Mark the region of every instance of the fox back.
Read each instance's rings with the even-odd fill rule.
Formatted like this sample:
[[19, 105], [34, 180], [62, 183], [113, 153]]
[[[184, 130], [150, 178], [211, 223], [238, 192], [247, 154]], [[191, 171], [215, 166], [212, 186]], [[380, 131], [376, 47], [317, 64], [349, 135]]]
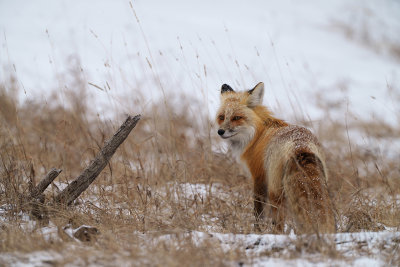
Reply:
[[285, 219], [289, 217], [294, 220], [296, 232], [301, 233], [324, 232], [335, 232], [335, 221], [331, 203], [326, 184], [328, 178], [326, 169], [324, 156], [320, 145], [316, 137], [308, 130], [302, 127], [290, 125], [283, 121], [274, 117], [270, 111], [262, 104], [264, 93], [264, 83], [259, 83], [252, 90], [236, 92], [228, 85], [224, 84], [221, 89], [221, 105], [217, 113], [218, 133], [222, 138], [228, 141], [233, 151], [246, 168], [252, 177], [254, 189], [254, 212], [256, 219], [256, 227], [265, 214], [264, 205], [268, 201], [271, 207], [272, 219], [276, 232], [283, 232]]

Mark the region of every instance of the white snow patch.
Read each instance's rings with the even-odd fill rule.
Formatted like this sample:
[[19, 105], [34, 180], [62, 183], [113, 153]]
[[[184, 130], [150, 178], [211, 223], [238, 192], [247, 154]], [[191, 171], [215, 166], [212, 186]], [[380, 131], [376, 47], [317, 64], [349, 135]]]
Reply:
[[42, 234], [44, 238], [48, 241], [61, 240], [61, 239], [58, 234], [58, 229], [56, 225], [52, 222], [50, 221], [48, 225], [44, 227], [39, 228], [37, 231]]
[[182, 195], [185, 197], [190, 199], [197, 198], [203, 199], [208, 198], [214, 197], [223, 198], [228, 198], [230, 197], [227, 191], [223, 189], [223, 185], [218, 183], [208, 184], [203, 184], [181, 183], [177, 183], [179, 184], [174, 183], [175, 195], [176, 198], [180, 197], [177, 195]]
[[[190, 237], [196, 246], [201, 246], [203, 243], [208, 244], [220, 244], [221, 248], [227, 253], [237, 249], [245, 251], [248, 257], [242, 261], [243, 266], [338, 266], [347, 265], [368, 267], [369, 266], [384, 266], [385, 264], [381, 250], [399, 243], [400, 237], [400, 232], [392, 232], [386, 231], [382, 232], [344, 233], [325, 235], [322, 237], [335, 243], [337, 251], [342, 253], [346, 257], [335, 259], [320, 255], [316, 252], [301, 251], [301, 257], [290, 258], [290, 253], [297, 252], [299, 241], [304, 242], [311, 241], [315, 236], [278, 235], [268, 234], [239, 234], [192, 231], [192, 232], [168, 234], [155, 237], [153, 234], [148, 235], [142, 233], [138, 233], [141, 239], [154, 245], [160, 242], [166, 242], [171, 245], [179, 246], [179, 243], [175, 243], [178, 237], [185, 238]], [[366, 246], [366, 251], [359, 250], [362, 245]], [[264, 256], [268, 253], [272, 256]]]

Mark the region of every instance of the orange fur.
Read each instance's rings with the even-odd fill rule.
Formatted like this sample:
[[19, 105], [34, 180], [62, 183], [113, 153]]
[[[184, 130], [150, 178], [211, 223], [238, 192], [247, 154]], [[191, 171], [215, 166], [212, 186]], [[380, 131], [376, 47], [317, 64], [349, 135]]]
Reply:
[[232, 150], [245, 165], [253, 178], [254, 190], [254, 212], [258, 223], [264, 216], [264, 206], [268, 199], [271, 209], [276, 232], [282, 232], [285, 218], [290, 217], [295, 221], [295, 229], [297, 233], [326, 232], [335, 232], [335, 221], [331, 203], [326, 184], [327, 178], [324, 156], [317, 139], [311, 132], [304, 128], [298, 126], [290, 125], [285, 122], [274, 117], [266, 107], [261, 105], [264, 92], [264, 85], [260, 82], [252, 90], [241, 92], [236, 92], [227, 85], [223, 85], [221, 92], [221, 106], [217, 114], [217, 121], [219, 125], [218, 135], [230, 142]]

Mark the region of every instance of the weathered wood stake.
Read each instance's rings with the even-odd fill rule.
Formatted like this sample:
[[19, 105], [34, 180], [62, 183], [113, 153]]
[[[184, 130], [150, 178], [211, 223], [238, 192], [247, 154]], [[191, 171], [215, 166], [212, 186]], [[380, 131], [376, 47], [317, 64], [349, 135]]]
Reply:
[[131, 131], [136, 125], [140, 119], [140, 115], [133, 116], [135, 117], [129, 116], [114, 135], [108, 140], [100, 151], [95, 158], [85, 170], [73, 181], [55, 198], [55, 202], [65, 205], [69, 205], [84, 191], [88, 188], [88, 187], [96, 178], [105, 167], [117, 149], [127, 137]]

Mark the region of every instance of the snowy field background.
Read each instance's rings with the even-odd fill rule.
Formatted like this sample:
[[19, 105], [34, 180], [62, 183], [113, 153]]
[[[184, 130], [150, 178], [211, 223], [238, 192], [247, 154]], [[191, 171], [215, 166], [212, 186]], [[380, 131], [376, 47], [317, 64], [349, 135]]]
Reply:
[[[265, 102], [277, 116], [290, 122], [307, 121], [317, 124], [324, 121], [326, 113], [318, 104], [320, 100], [331, 105], [330, 118], [337, 121], [358, 120], [383, 120], [398, 129], [400, 116], [400, 2], [395, 0], [375, 1], [314, 1], [263, 1], [259, 0], [245, 1], [164, 1], [146, 0], [138, 1], [106, 0], [90, 1], [0, 0], [0, 84], [8, 85], [12, 75], [19, 87], [18, 98], [21, 104], [40, 99], [43, 103], [51, 103], [55, 97], [53, 92], [62, 99], [67, 99], [68, 92], [78, 90], [74, 78], [77, 74], [84, 82], [90, 95], [90, 106], [103, 118], [145, 111], [147, 106], [158, 103], [160, 99], [171, 99], [177, 105], [189, 100], [200, 104], [187, 107], [191, 115], [202, 113], [212, 118], [219, 103], [219, 89], [224, 82], [236, 89], [249, 89], [261, 80], [266, 84]], [[209, 247], [221, 249], [223, 255], [230, 255], [223, 265], [288, 266], [384, 266], [389, 263], [396, 267], [399, 263], [386, 261], [399, 251], [399, 228], [382, 225], [379, 232], [365, 231], [354, 233], [340, 233], [330, 237], [341, 257], [332, 257], [300, 249], [302, 240], [294, 235], [248, 234], [232, 234], [219, 226], [221, 218], [210, 216], [200, 218], [201, 226], [194, 231], [182, 231], [178, 228], [170, 234], [141, 231], [129, 233], [129, 237], [142, 247], [150, 246], [154, 250], [160, 245], [178, 250], [186, 239], [204, 250]], [[167, 198], [173, 204], [157, 216], [169, 222], [167, 217], [175, 205], [202, 202], [233, 203], [244, 196], [221, 184], [188, 183], [167, 184], [172, 193], [157, 184], [144, 186], [137, 191], [152, 187], [153, 198]], [[69, 265], [108, 264], [128, 265], [132, 263], [126, 251], [117, 251], [114, 258], [105, 258], [100, 247], [91, 247], [72, 236], [78, 230], [65, 225], [62, 229], [73, 242], [69, 243], [67, 253], [74, 255], [74, 250], [83, 250], [88, 256], [71, 259]], [[20, 251], [0, 253], [0, 265], [25, 266], [51, 265], [63, 261], [63, 250], [39, 250], [27, 253]], [[399, 157], [400, 145], [399, 135], [379, 142], [358, 132], [348, 131], [346, 137], [367, 147], [378, 146], [381, 155], [389, 155], [395, 159]], [[44, 227], [37, 225], [26, 213], [21, 213], [19, 224], [24, 230], [42, 233], [46, 242], [62, 242], [59, 225], [55, 221]], [[132, 217], [130, 203], [107, 205], [97, 198], [99, 191], [117, 195], [118, 186], [98, 186], [83, 201], [105, 210], [123, 210], [123, 219]], [[0, 223], [6, 225], [10, 223], [6, 218], [7, 205], [0, 208]], [[392, 209], [398, 209], [398, 196], [387, 195]], [[237, 260], [235, 255], [245, 255], [246, 260]], [[243, 209], [251, 210], [249, 202]], [[189, 208], [187, 213], [198, 212]], [[371, 204], [371, 209], [375, 209], [377, 204]]]
[[[5, 80], [10, 73], [14, 73], [23, 88], [22, 100], [36, 97], [49, 98], [49, 87], [61, 94], [66, 87], [71, 89], [67, 74], [69, 69], [80, 67], [87, 82], [101, 87], [105, 91], [89, 86], [101, 114], [108, 112], [110, 108], [120, 104], [125, 97], [135, 98], [138, 90], [148, 101], [161, 96], [162, 92], [185, 93], [204, 101], [213, 115], [218, 103], [218, 92], [221, 85], [227, 83], [238, 89], [250, 88], [260, 81], [264, 81], [267, 89], [266, 102], [273, 110], [286, 119], [300, 112], [313, 120], [320, 119], [321, 115], [315, 107], [315, 92], [320, 93], [334, 103], [342, 103], [358, 116], [382, 115], [389, 122], [397, 122], [398, 103], [388, 91], [388, 85], [398, 92], [400, 80], [400, 55], [393, 52], [400, 42], [400, 3], [396, 1], [351, 1], [339, 0], [326, 2], [316, 1], [217, 1], [95, 1], [4, 1], [0, 2], [0, 26], [2, 31], [0, 61], [3, 69], [0, 79]], [[128, 112], [131, 108], [124, 103], [123, 111]]]

